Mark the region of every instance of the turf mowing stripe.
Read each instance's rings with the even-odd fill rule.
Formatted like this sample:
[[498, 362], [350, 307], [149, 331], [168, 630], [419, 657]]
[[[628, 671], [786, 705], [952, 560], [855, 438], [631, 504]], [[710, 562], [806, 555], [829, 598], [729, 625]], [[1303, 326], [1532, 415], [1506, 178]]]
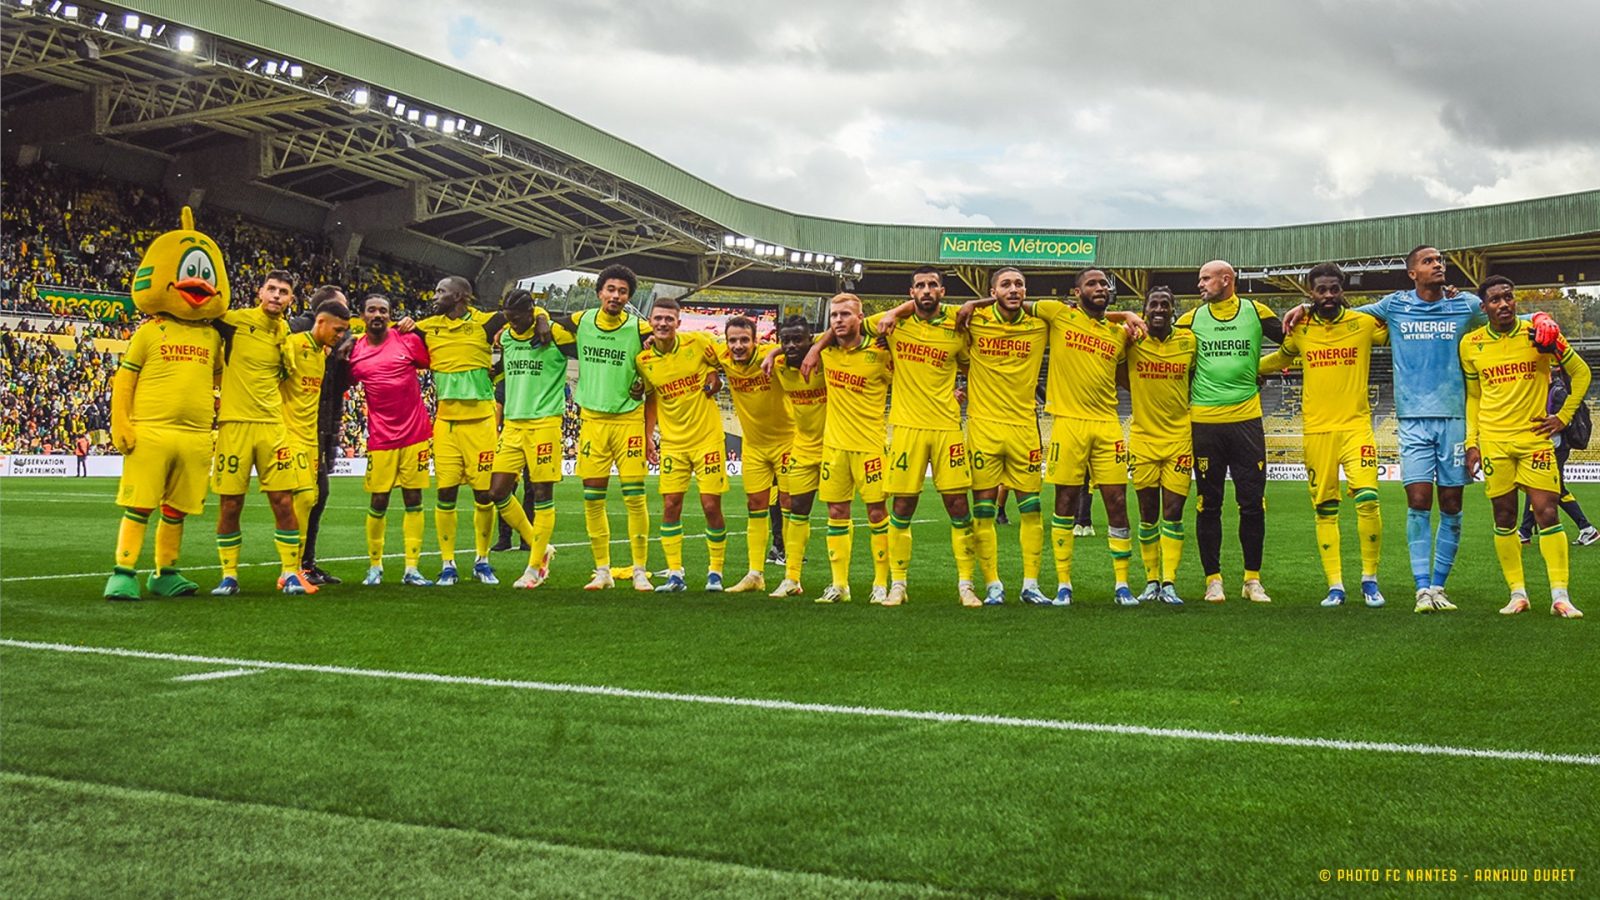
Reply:
[[170, 680], [176, 682], [196, 682], [259, 674], [266, 670], [255, 668], [235, 668], [226, 670], [197, 673], [175, 677]]
[[[0, 578], [0, 583], [6, 583], [94, 577], [104, 577], [109, 573], [103, 570], [96, 572], [74, 573], [49, 575], [9, 576]], [[353, 556], [319, 557], [318, 562], [344, 562], [370, 559], [367, 554]], [[550, 544], [552, 548], [565, 549], [592, 546], [588, 540]], [[256, 562], [240, 562], [238, 567], [280, 566], [280, 559]], [[222, 568], [218, 565], [182, 566], [183, 571], [214, 571]], [[630, 539], [625, 537], [611, 540], [610, 545], [630, 544]], [[404, 557], [403, 552], [384, 553], [385, 560]], [[420, 556], [439, 556], [439, 550], [423, 551]], [[704, 533], [683, 536], [686, 540], [705, 538]], [[930, 519], [913, 519], [914, 523], [925, 523], [944, 520]], [[746, 532], [725, 532], [728, 537], [744, 536]], [[865, 526], [866, 520], [862, 519], [857, 523]]]
[[214, 657], [0, 638], [0, 647], [164, 661], [443, 684], [502, 688], [630, 699], [890, 719], [1215, 742], [1320, 749], [1600, 766], [1600, 755], [1472, 748], [1442, 745], [1315, 738], [1033, 718], [855, 706], [711, 695], [687, 694], [605, 686], [499, 679], [430, 673], [351, 668], [339, 666]]

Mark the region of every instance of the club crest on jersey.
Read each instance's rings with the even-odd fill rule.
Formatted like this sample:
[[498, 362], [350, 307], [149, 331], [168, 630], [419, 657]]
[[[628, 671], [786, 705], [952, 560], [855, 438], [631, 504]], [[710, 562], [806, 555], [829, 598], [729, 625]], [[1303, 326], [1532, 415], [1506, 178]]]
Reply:
[[1204, 475], [1208, 472], [1209, 464], [1209, 457], [1198, 457], [1195, 461], [1195, 465], [1196, 469], [1200, 475]]

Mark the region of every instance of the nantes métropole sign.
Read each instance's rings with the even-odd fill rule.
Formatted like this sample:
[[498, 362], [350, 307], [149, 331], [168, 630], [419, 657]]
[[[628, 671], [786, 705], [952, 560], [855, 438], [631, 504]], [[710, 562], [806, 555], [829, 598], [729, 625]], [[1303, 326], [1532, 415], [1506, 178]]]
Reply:
[[938, 260], [944, 262], [969, 262], [1052, 263], [1078, 264], [1095, 262], [1097, 239], [1095, 235], [976, 233], [945, 232], [941, 234]]

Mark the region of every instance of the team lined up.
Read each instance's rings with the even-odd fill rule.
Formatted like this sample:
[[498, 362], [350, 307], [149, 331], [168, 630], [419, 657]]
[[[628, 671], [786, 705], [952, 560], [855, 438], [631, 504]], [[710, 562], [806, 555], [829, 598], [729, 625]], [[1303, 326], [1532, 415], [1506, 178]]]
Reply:
[[[554, 319], [519, 290], [493, 315], [472, 308], [465, 279], [441, 280], [428, 318], [391, 323], [385, 297], [364, 300], [365, 335], [343, 342], [349, 311], [336, 287], [318, 289], [312, 330], [291, 337], [280, 313], [294, 287], [283, 272], [267, 276], [254, 309], [227, 312], [214, 331], [223, 389], [211, 484], [222, 498], [217, 540], [224, 575], [214, 594], [238, 592], [238, 509], [254, 468], [274, 510], [283, 591], [315, 590], [298, 569], [300, 527], [316, 495], [316, 398], [328, 355], [348, 360], [351, 380], [365, 384], [369, 410], [367, 584], [382, 583], [385, 515], [395, 486], [405, 500], [403, 584], [455, 584], [456, 503], [461, 485], [473, 491], [474, 578], [497, 584], [488, 554], [497, 515], [523, 536], [531, 555], [516, 587], [536, 588], [548, 579], [569, 356], [578, 360], [579, 467], [594, 568], [587, 590], [614, 586], [606, 497], [615, 470], [626, 510], [634, 589], [685, 591], [681, 509], [692, 479], [706, 517], [707, 591], [722, 591], [726, 549], [724, 436], [713, 396], [726, 380], [743, 427], [748, 569], [727, 591], [763, 591], [768, 508], [774, 489], [785, 516], [786, 572], [772, 597], [799, 596], [814, 501], [826, 504], [830, 583], [816, 602], [849, 601], [853, 499], [865, 503], [873, 562], [872, 602], [894, 607], [908, 600], [912, 521], [928, 470], [950, 520], [958, 600], [968, 607], [1005, 602], [993, 517], [1001, 484], [1019, 497], [1022, 603], [1065, 606], [1073, 601], [1074, 515], [1084, 483], [1099, 488], [1108, 512], [1114, 603], [1183, 603], [1174, 580], [1185, 540], [1182, 518], [1191, 480], [1199, 482], [1198, 534], [1207, 601], [1223, 602], [1221, 510], [1226, 479], [1234, 479], [1247, 600], [1270, 603], [1260, 575], [1265, 529], [1265, 454], [1258, 377], [1300, 359], [1305, 371], [1306, 460], [1330, 607], [1345, 602], [1338, 524], [1341, 467], [1357, 511], [1364, 602], [1381, 607], [1376, 451], [1366, 390], [1372, 345], [1392, 341], [1417, 612], [1454, 609], [1444, 591], [1459, 536], [1461, 489], [1481, 465], [1494, 507], [1497, 549], [1513, 596], [1504, 613], [1528, 608], [1514, 518], [1519, 487], [1531, 495], [1557, 615], [1581, 616], [1566, 595], [1566, 546], [1555, 518], [1556, 473], [1549, 436], [1569, 422], [1589, 383], [1589, 371], [1546, 317], [1518, 320], [1509, 280], [1489, 278], [1476, 296], [1445, 291], [1441, 254], [1421, 246], [1407, 258], [1415, 288], [1361, 309], [1347, 309], [1338, 267], [1318, 266], [1307, 275], [1314, 301], [1280, 321], [1268, 307], [1236, 297], [1234, 269], [1219, 260], [1200, 269], [1201, 307], [1177, 317], [1171, 291], [1152, 289], [1140, 314], [1110, 312], [1111, 278], [1096, 268], [1079, 273], [1076, 304], [1027, 298], [1024, 273], [1009, 266], [993, 271], [988, 299], [948, 306], [938, 269], [918, 269], [905, 304], [869, 322], [852, 294], [834, 296], [823, 335], [798, 318], [782, 323], [776, 345], [759, 343], [750, 319], [730, 319], [723, 341], [679, 331], [677, 303], [657, 300], [647, 321], [627, 311], [637, 280], [619, 265], [598, 275], [599, 308]], [[133, 511], [163, 502], [177, 514], [199, 512], [205, 485], [183, 484], [178, 505], [131, 458], [118, 500], [128, 510], [109, 596], [125, 593], [144, 532]], [[210, 386], [193, 383], [140, 392], [134, 420], [209, 423]], [[645, 483], [647, 464], [659, 464], [665, 583], [651, 581]], [[430, 460], [439, 481], [434, 518], [443, 565], [432, 583], [419, 570]], [[1048, 596], [1038, 581], [1046, 539], [1040, 492], [1045, 480], [1056, 486], [1048, 534], [1057, 588]], [[1544, 390], [1553, 364], [1573, 379], [1569, 405], [1545, 417]], [[1134, 538], [1125, 486], [1132, 471], [1145, 590], [1129, 587]], [[158, 594], [187, 586], [157, 533]], [[1048, 350], [1046, 409], [1055, 421], [1047, 444], [1041, 441], [1034, 392]], [[123, 365], [135, 375], [161, 338], [141, 328]], [[491, 366], [498, 345], [505, 384], [504, 424], [498, 428]], [[525, 466], [535, 487], [532, 519], [510, 497]], [[439, 411], [430, 424], [415, 373], [432, 370]], [[1127, 441], [1117, 413], [1117, 387], [1129, 389], [1134, 411]], [[1435, 487], [1441, 514], [1435, 542], [1428, 536]], [[966, 372], [966, 428], [957, 397], [957, 374]], [[164, 410], [154, 396], [178, 398]]]

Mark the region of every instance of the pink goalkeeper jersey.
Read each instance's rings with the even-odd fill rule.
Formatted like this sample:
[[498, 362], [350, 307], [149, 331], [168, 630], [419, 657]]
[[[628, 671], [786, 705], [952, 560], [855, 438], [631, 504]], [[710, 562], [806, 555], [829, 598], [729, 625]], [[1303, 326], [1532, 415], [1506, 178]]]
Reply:
[[430, 358], [425, 345], [418, 335], [401, 333], [390, 330], [381, 344], [373, 345], [365, 335], [357, 339], [349, 357], [351, 381], [363, 383], [365, 387], [369, 436], [368, 451], [397, 449], [430, 440], [432, 427], [424, 405], [417, 371], [429, 367]]

